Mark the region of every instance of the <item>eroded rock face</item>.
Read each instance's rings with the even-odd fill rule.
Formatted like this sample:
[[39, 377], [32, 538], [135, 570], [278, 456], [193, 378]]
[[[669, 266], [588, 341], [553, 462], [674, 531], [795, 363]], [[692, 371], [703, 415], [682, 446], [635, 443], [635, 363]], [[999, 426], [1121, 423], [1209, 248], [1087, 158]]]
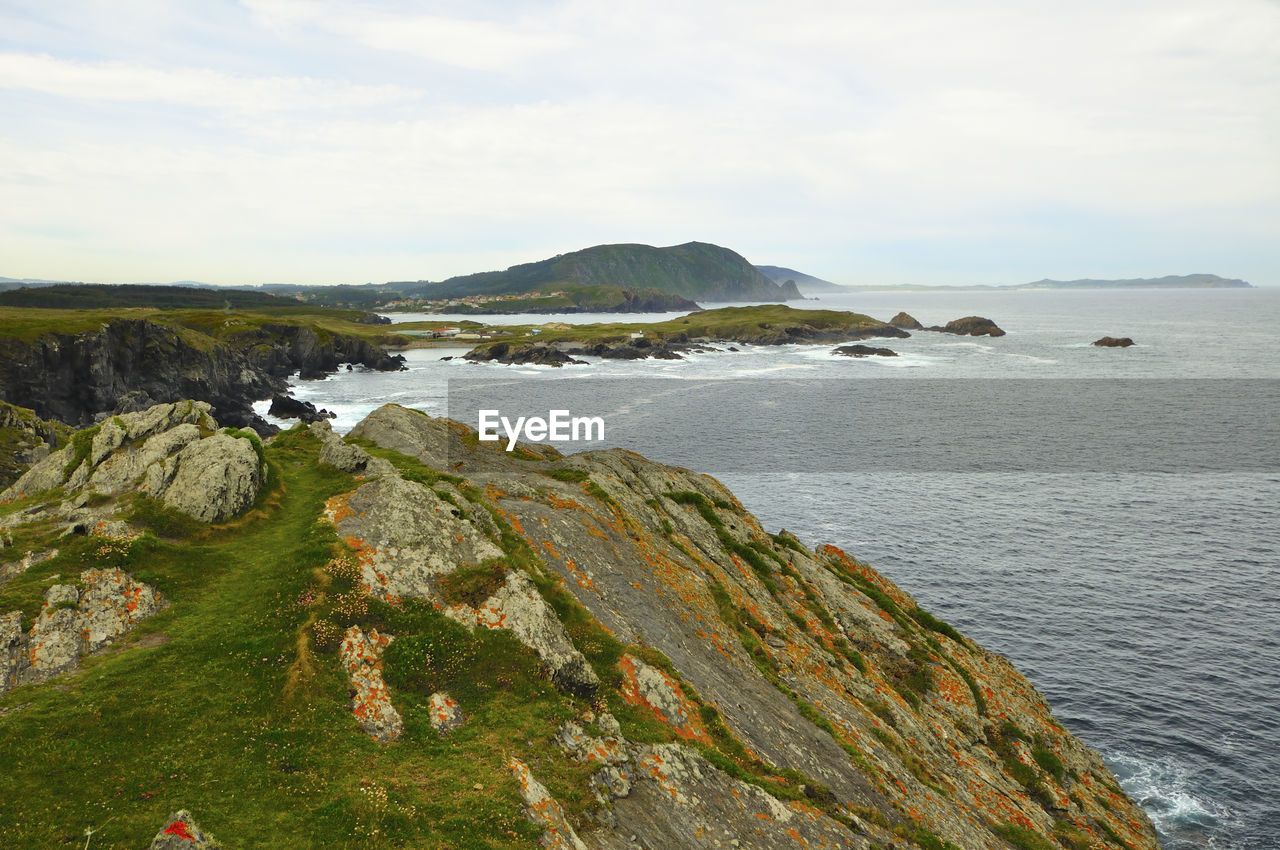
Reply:
[[222, 846], [211, 836], [201, 829], [187, 810], [180, 810], [170, 815], [165, 827], [158, 832], [150, 845], [149, 850], [216, 850]]
[[367, 635], [357, 626], [351, 626], [347, 631], [341, 647], [341, 660], [354, 692], [352, 699], [352, 711], [364, 732], [377, 741], [386, 743], [398, 740], [403, 732], [402, 718], [393, 706], [382, 676], [382, 654], [392, 640], [392, 636], [379, 634], [375, 628]]
[[42, 682], [77, 668], [81, 655], [98, 651], [160, 609], [166, 603], [160, 593], [118, 569], [82, 571], [80, 578], [82, 586], [54, 585], [46, 590], [43, 609], [28, 633], [21, 630], [21, 612], [15, 611], [0, 617], [0, 693], [18, 685]]

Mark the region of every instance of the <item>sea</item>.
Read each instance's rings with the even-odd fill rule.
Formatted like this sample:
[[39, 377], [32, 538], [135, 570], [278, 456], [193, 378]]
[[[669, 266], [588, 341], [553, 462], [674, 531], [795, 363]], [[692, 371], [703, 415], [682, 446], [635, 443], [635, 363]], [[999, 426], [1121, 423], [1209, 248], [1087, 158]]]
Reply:
[[[784, 527], [810, 545], [833, 543], [878, 568], [935, 614], [1011, 661], [1034, 683], [1066, 727], [1101, 754], [1129, 794], [1149, 813], [1166, 848], [1280, 848], [1280, 314], [1280, 288], [1208, 290], [913, 291], [824, 293], [795, 307], [852, 310], [885, 320], [904, 309], [928, 326], [971, 314], [991, 318], [1008, 333], [1000, 339], [914, 332], [910, 338], [865, 341], [895, 350], [897, 357], [840, 358], [830, 345], [724, 346], [679, 360], [601, 361], [558, 369], [468, 363], [464, 347], [410, 350], [403, 373], [352, 371], [293, 385], [294, 395], [335, 413], [334, 428], [345, 432], [378, 405], [393, 402], [475, 423], [479, 404], [572, 405], [574, 414], [600, 415], [608, 427], [601, 445], [617, 445], [719, 477], [771, 532]], [[487, 316], [494, 323], [660, 321], [681, 314]], [[1131, 349], [1097, 348], [1089, 343], [1104, 335], [1132, 337]], [[459, 321], [464, 316], [398, 314], [392, 320]]]

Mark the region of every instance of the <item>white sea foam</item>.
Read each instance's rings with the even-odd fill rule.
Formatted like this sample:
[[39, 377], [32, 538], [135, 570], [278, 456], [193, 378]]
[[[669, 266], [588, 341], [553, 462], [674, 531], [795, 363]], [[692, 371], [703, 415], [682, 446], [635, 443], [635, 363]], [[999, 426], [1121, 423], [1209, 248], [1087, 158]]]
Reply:
[[1106, 759], [1126, 792], [1145, 810], [1160, 833], [1169, 840], [1170, 846], [1181, 846], [1179, 840], [1198, 839], [1197, 843], [1207, 842], [1207, 846], [1216, 846], [1211, 837], [1203, 835], [1207, 829], [1217, 833], [1230, 826], [1237, 818], [1231, 807], [1191, 791], [1198, 785], [1187, 766], [1171, 758], [1144, 758], [1128, 754], [1110, 754]]

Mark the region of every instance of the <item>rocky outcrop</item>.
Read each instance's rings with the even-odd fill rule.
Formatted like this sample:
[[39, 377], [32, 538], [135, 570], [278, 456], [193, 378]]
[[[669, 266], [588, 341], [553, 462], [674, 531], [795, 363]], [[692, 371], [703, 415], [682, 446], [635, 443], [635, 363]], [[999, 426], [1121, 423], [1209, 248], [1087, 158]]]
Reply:
[[921, 330], [925, 328], [919, 321], [909, 314], [904, 311], [897, 314], [889, 320], [890, 324], [896, 327], [907, 330]]
[[464, 355], [465, 359], [474, 362], [497, 362], [510, 365], [539, 365], [559, 367], [565, 365], [583, 365], [585, 361], [578, 360], [552, 346], [534, 344], [514, 345], [502, 342], [486, 346], [478, 347]]
[[[625, 652], [614, 687], [620, 698], [665, 724], [672, 743], [637, 747], [606, 731], [586, 742], [602, 765], [593, 783], [601, 804], [586, 820], [566, 822], [587, 847], [661, 846], [678, 834], [683, 846], [790, 846], [796, 839], [839, 846], [889, 846], [904, 834], [971, 847], [1002, 847], [1001, 829], [1024, 830], [1056, 844], [1063, 829], [1088, 837], [1116, 834], [1133, 847], [1155, 848], [1154, 832], [1141, 810], [1124, 798], [1100, 758], [1064, 730], [1036, 690], [1009, 665], [918, 609], [911, 597], [865, 565], [831, 546], [810, 550], [788, 535], [771, 536], [712, 478], [650, 462], [622, 450], [581, 453], [566, 462], [590, 477], [581, 483], [550, 478], [536, 461], [519, 461], [465, 442], [463, 426], [389, 406], [373, 413], [357, 430], [362, 436], [462, 477], [484, 492], [484, 504], [509, 525], [605, 630], [623, 644], [648, 647], [670, 660], [670, 669]], [[689, 747], [714, 743], [709, 717], [773, 772], [792, 771], [805, 777], [803, 803], [731, 777]], [[531, 606], [536, 588], [518, 571], [508, 571], [503, 588], [479, 605], [445, 609], [477, 629], [510, 619], [509, 597]], [[554, 835], [576, 845], [558, 825]]]
[[323, 377], [346, 362], [380, 370], [402, 369], [403, 358], [391, 355], [364, 340], [326, 332], [324, 340], [311, 327], [279, 324], [251, 327], [234, 317], [226, 317], [224, 333], [210, 334], [148, 320], [117, 318], [95, 330], [78, 333], [48, 332], [31, 341], [0, 336], [0, 399], [33, 409], [39, 416], [85, 427], [104, 414], [140, 411], [159, 403], [191, 398], [207, 402], [217, 419], [227, 425], [258, 428], [264, 434], [276, 429], [254, 414], [251, 403], [285, 391], [290, 373], [299, 372], [303, 378]]
[[403, 721], [394, 707], [382, 676], [382, 654], [392, 640], [392, 636], [379, 634], [375, 628], [367, 635], [357, 626], [351, 626], [347, 631], [341, 646], [340, 658], [353, 690], [352, 711], [363, 731], [376, 741], [386, 743], [398, 740], [403, 732]]
[[[252, 430], [218, 434], [207, 403], [189, 401], [154, 406], [144, 411], [112, 417], [99, 425], [76, 433], [69, 444], [33, 466], [0, 495], [0, 503], [59, 487], [69, 494], [112, 496], [136, 490], [205, 522], [219, 522], [238, 514], [254, 502], [265, 475], [259, 438]], [[100, 521], [103, 517], [73, 500], [64, 503], [62, 514], [69, 526], [80, 526], [82, 530]]]
[[1128, 347], [1135, 344], [1133, 340], [1127, 337], [1117, 338], [1105, 336], [1091, 343], [1093, 346], [1104, 347]]
[[1005, 335], [1005, 331], [1000, 328], [990, 319], [977, 316], [969, 316], [950, 321], [944, 326], [935, 326], [927, 328], [928, 330], [966, 336], [984, 336], [999, 337]]
[[897, 353], [891, 349], [879, 347], [873, 347], [860, 344], [851, 345], [838, 347], [832, 351], [833, 355], [853, 357], [858, 358], [870, 356], [875, 356], [896, 357]]
[[165, 603], [163, 597], [151, 587], [118, 570], [89, 569], [81, 572], [79, 585], [56, 584], [47, 589], [41, 612], [28, 632], [21, 629], [22, 614], [18, 610], [0, 616], [0, 693], [19, 685], [43, 682], [77, 668], [81, 655], [98, 651], [159, 610]]
[[26, 467], [47, 457], [49, 453], [65, 443], [72, 429], [59, 422], [41, 419], [32, 410], [0, 402], [0, 488], [6, 487], [19, 477]]
[[213, 837], [200, 828], [189, 811], [179, 810], [169, 816], [167, 823], [156, 835], [149, 846], [149, 850], [217, 850], [222, 846]]

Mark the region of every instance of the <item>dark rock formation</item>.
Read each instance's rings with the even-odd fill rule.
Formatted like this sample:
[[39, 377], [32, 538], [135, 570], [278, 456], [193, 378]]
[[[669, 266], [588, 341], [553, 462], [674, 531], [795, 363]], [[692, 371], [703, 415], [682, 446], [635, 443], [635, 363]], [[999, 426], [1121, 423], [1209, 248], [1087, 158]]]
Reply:
[[892, 326], [908, 330], [922, 330], [924, 328], [919, 321], [909, 314], [904, 311], [895, 315], [889, 322]]
[[1005, 335], [1005, 331], [998, 327], [992, 320], [977, 316], [969, 316], [948, 322], [946, 326], [935, 326], [927, 328], [927, 330], [949, 333], [958, 335], [999, 337]]
[[382, 325], [391, 324], [392, 320], [388, 317], [375, 313], [367, 312], [354, 319], [356, 323], [375, 325]]
[[336, 418], [336, 414], [326, 410], [318, 410], [312, 403], [296, 399], [291, 396], [278, 394], [272, 398], [272, 402], [268, 412], [271, 416], [284, 419], [298, 419], [306, 424], [324, 419]]
[[478, 347], [464, 355], [464, 359], [474, 362], [497, 362], [510, 365], [543, 365], [559, 367], [568, 364], [582, 364], [586, 361], [576, 360], [558, 349], [547, 345], [529, 344], [514, 346], [508, 343], [502, 342], [487, 346]]
[[1128, 347], [1135, 344], [1133, 340], [1127, 337], [1117, 338], [1105, 336], [1091, 343], [1093, 346], [1106, 347]]
[[874, 347], [858, 344], [853, 345], [843, 346], [833, 349], [832, 354], [841, 356], [858, 357], [877, 356], [894, 357], [898, 354], [891, 349]]
[[32, 409], [40, 416], [83, 427], [102, 414], [139, 411], [158, 403], [194, 398], [211, 404], [213, 415], [226, 426], [251, 427], [267, 435], [277, 430], [252, 411], [252, 403], [285, 391], [290, 373], [299, 372], [303, 378], [318, 378], [337, 370], [341, 363], [354, 363], [382, 371], [403, 369], [403, 357], [391, 355], [362, 339], [327, 333], [324, 341], [309, 326], [265, 325], [221, 338], [142, 319], [113, 319], [98, 329], [81, 333], [47, 333], [30, 342], [8, 336], [0, 338], [0, 399]]

